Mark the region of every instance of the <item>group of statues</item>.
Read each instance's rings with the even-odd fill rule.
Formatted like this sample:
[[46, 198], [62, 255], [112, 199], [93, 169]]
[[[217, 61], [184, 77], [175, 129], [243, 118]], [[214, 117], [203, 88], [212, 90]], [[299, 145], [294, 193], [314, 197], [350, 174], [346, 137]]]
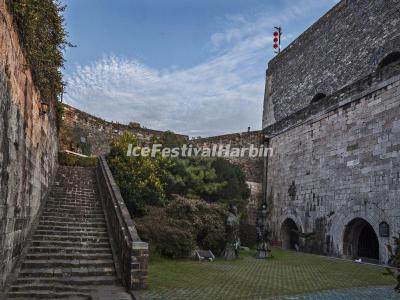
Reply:
[[[239, 258], [240, 244], [240, 234], [239, 229], [240, 224], [237, 210], [237, 206], [231, 205], [230, 207], [228, 216], [226, 220], [226, 245], [223, 256], [227, 260], [231, 260]], [[257, 249], [256, 258], [261, 259], [267, 258], [271, 256], [271, 232], [267, 218], [267, 207], [264, 203], [261, 208], [256, 222], [257, 244]]]

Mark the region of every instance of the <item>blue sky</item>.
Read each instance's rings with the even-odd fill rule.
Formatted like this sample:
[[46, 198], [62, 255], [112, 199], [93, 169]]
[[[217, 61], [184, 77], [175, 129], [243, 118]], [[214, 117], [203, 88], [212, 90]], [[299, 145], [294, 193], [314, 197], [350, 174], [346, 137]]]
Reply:
[[254, 130], [261, 128], [261, 121], [266, 63], [273, 57], [272, 34], [274, 25], [282, 26], [284, 31], [283, 47], [289, 43], [333, 6], [337, 0], [154, 0], [62, 0], [67, 6], [65, 17], [70, 41], [78, 47], [66, 50], [65, 79], [68, 85], [64, 101], [78, 108], [105, 119], [126, 123], [136, 121], [149, 128], [174, 131], [194, 136], [207, 136], [247, 130], [248, 125]]

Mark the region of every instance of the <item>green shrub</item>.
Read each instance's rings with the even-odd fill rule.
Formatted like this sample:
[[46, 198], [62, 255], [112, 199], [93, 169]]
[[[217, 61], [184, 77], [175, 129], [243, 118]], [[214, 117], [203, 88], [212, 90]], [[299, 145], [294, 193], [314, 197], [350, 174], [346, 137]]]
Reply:
[[174, 197], [176, 198], [169, 203], [166, 209], [167, 216], [172, 219], [182, 221], [184, 226], [188, 226], [190, 229], [195, 239], [197, 246], [202, 249], [212, 250], [217, 256], [222, 252], [225, 242], [225, 221], [227, 214], [227, 210], [222, 206], [218, 204], [208, 203], [202, 200], [194, 199], [189, 199], [179, 196]]
[[165, 191], [168, 198], [175, 193], [189, 198], [198, 198], [206, 200], [208, 202], [215, 202], [229, 204], [231, 203], [236, 204], [240, 211], [244, 211], [250, 194], [250, 190], [246, 182], [244, 173], [240, 168], [223, 158], [187, 157], [189, 158], [170, 158], [166, 159], [161, 167], [164, 171], [162, 177], [165, 187]]
[[222, 255], [226, 242], [226, 235], [224, 226], [220, 226], [216, 227], [208, 227], [207, 231], [205, 231], [205, 235], [203, 235], [204, 233], [203, 231], [200, 236], [201, 238], [198, 242], [198, 247], [201, 249], [210, 250], [214, 253], [213, 254], [218, 256]]
[[97, 157], [83, 157], [64, 152], [60, 152], [58, 155], [58, 160], [60, 165], [69, 166], [92, 167], [95, 167], [97, 163]]
[[246, 247], [253, 248], [256, 246], [257, 242], [256, 227], [253, 225], [243, 222], [241, 222], [240, 227], [240, 235], [241, 245]]
[[166, 212], [164, 208], [153, 207], [149, 207], [145, 216], [135, 220], [136, 227], [139, 234], [142, 239], [149, 242], [150, 250], [152, 253], [156, 253], [169, 258], [185, 258], [189, 257], [195, 248], [194, 238], [190, 229], [188, 226], [184, 226], [182, 222], [176, 222], [175, 220], [167, 218]]
[[246, 182], [245, 176], [243, 172], [239, 166], [233, 164], [227, 160], [223, 158], [217, 158], [212, 161], [211, 167], [215, 170], [216, 178], [217, 182], [225, 182], [226, 184], [219, 190], [213, 196], [214, 200], [227, 201], [238, 200], [236, 201], [247, 200], [250, 196], [250, 189]]
[[166, 186], [166, 193], [170, 198], [172, 194], [177, 194], [191, 198], [200, 198], [213, 203], [217, 199], [216, 194], [227, 184], [224, 182], [217, 182], [217, 177], [215, 171], [211, 166], [212, 160], [209, 158], [193, 157], [187, 158], [168, 158], [163, 166], [164, 172], [163, 178]]
[[[245, 177], [241, 169], [224, 159], [214, 159], [201, 157], [173, 158], [166, 158], [159, 155], [155, 157], [132, 156], [128, 157], [126, 153], [130, 143], [134, 147], [138, 146], [137, 140], [133, 134], [127, 132], [112, 143], [111, 152], [108, 157], [109, 165], [120, 188], [131, 214], [138, 216], [143, 215], [143, 208], [147, 205], [163, 205], [173, 198], [174, 193], [192, 199], [202, 199], [208, 202], [214, 202], [226, 204], [233, 203], [237, 205], [240, 211], [243, 211], [250, 193]], [[172, 147], [181, 145], [183, 139], [168, 131], [160, 138]]]
[[191, 199], [176, 196], [176, 198], [169, 203], [166, 208], [154, 207], [147, 207], [143, 217], [134, 219], [139, 234], [142, 239], [149, 242], [151, 251], [164, 256], [174, 258], [183, 258], [187, 257], [192, 253], [196, 246], [201, 249], [211, 249], [215, 255], [221, 254], [225, 245], [225, 220], [227, 213], [225, 209], [221, 206], [216, 204], [211, 204], [201, 200]]
[[132, 215], [138, 216], [142, 216], [144, 208], [148, 205], [155, 206], [162, 206], [165, 202], [165, 198], [164, 187], [160, 177], [161, 172], [160, 167], [159, 158], [146, 157], [142, 156], [127, 156], [128, 145], [131, 144], [135, 147], [137, 143], [136, 137], [131, 133], [125, 132], [122, 136], [112, 142], [111, 147], [111, 151], [107, 158], [110, 168], [115, 180], [119, 187], [128, 209]]

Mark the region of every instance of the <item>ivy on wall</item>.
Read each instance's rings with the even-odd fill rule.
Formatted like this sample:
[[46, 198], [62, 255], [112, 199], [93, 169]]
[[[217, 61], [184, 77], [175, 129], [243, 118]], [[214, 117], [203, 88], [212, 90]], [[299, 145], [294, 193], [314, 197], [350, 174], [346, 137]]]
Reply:
[[20, 40], [23, 46], [28, 65], [32, 73], [34, 82], [39, 91], [43, 100], [49, 102], [56, 99], [63, 93], [65, 85], [63, 81], [61, 70], [64, 64], [63, 50], [68, 46], [72, 46], [67, 40], [67, 33], [64, 27], [64, 19], [62, 15], [65, 8], [59, 1], [47, 0], [8, 0], [8, 7], [13, 17], [19, 34]]

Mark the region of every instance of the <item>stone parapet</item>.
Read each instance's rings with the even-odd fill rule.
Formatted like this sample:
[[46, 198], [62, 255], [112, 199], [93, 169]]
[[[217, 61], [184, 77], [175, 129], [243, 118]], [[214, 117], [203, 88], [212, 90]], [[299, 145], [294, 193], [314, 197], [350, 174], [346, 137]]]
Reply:
[[116, 257], [118, 262], [117, 267], [117, 272], [119, 272], [123, 283], [128, 289], [143, 289], [147, 287], [147, 274], [149, 251], [147, 243], [141, 241], [118, 187], [114, 180], [106, 160], [104, 156], [100, 156], [97, 168], [98, 187], [101, 199], [106, 216], [107, 225], [112, 242], [113, 253]]

